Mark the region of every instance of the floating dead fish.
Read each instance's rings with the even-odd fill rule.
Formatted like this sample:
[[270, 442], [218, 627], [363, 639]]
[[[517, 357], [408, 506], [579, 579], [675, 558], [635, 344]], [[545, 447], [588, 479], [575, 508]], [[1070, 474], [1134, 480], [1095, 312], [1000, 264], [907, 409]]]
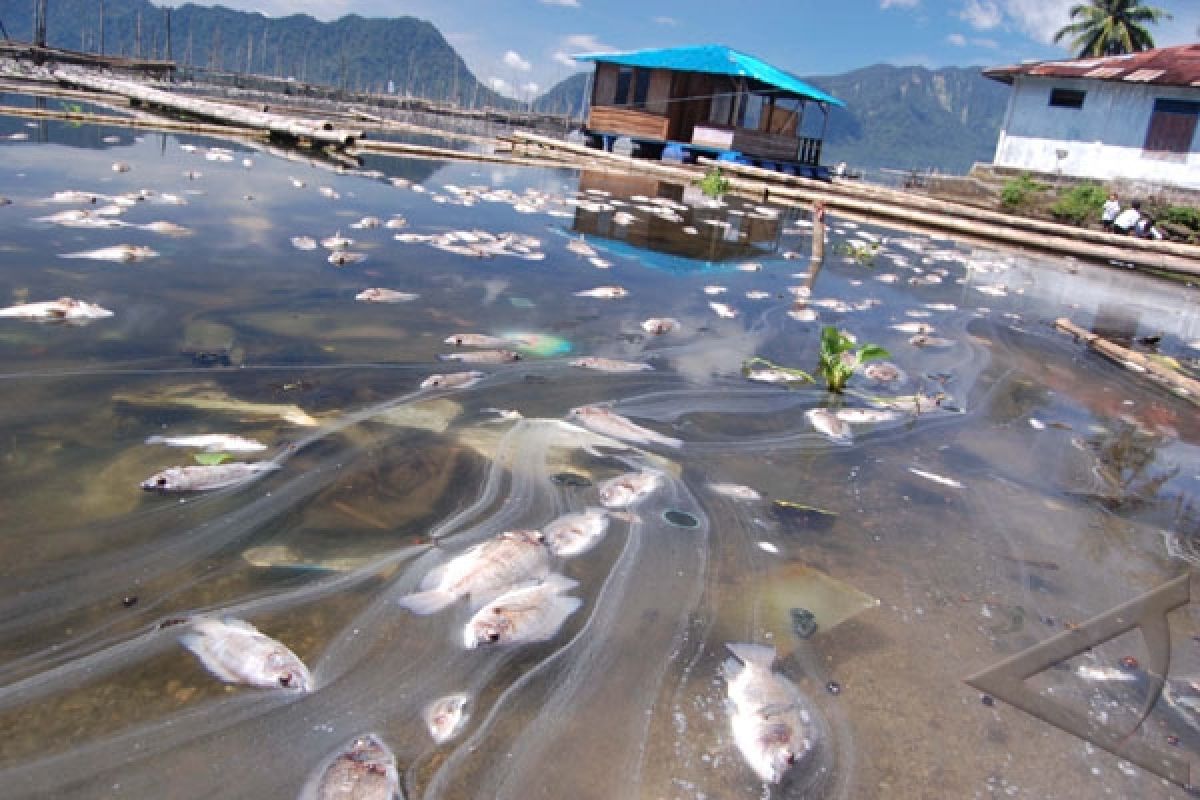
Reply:
[[440, 744], [452, 739], [461, 729], [467, 718], [465, 710], [469, 699], [465, 693], [455, 693], [437, 699], [426, 706], [422, 713], [422, 717], [432, 738]]
[[902, 395], [894, 397], [874, 397], [868, 398], [872, 405], [879, 408], [893, 409], [917, 414], [931, 412], [940, 408], [945, 396], [943, 394], [929, 395], [921, 393], [911, 395]]
[[726, 319], [736, 318], [738, 315], [738, 311], [725, 303], [715, 302], [711, 302], [707, 305], [721, 318]]
[[756, 262], [749, 262], [745, 263], [739, 264], [736, 267], [737, 270], [743, 272], [757, 272], [762, 270], [763, 268], [761, 264]]
[[906, 377], [904, 372], [895, 365], [889, 362], [875, 362], [866, 365], [862, 369], [864, 376], [871, 380], [881, 383], [890, 383], [903, 381]]
[[811, 382], [811, 378], [797, 371], [776, 367], [769, 368], [743, 368], [743, 377], [750, 381], [777, 384], [787, 384]]
[[301, 660], [286, 646], [262, 633], [245, 621], [233, 618], [196, 617], [186, 621], [188, 628], [180, 637], [181, 644], [199, 658], [209, 672], [226, 683], [243, 684], [263, 688], [283, 688], [304, 692], [312, 691], [314, 687], [310, 673]]
[[347, 249], [354, 244], [354, 240], [343, 236], [338, 231], [333, 236], [327, 237], [321, 240], [321, 245], [327, 249], [336, 250]]
[[599, 269], [608, 269], [612, 266], [612, 262], [598, 257], [592, 257], [588, 259], [591, 265]]
[[875, 280], [888, 284], [895, 283], [900, 279], [896, 274], [890, 273], [883, 273], [875, 276]]
[[934, 329], [933, 326], [926, 323], [912, 322], [906, 322], [904, 323], [893, 324], [888, 327], [901, 333], [914, 334], [925, 334], [932, 333]]
[[578, 291], [573, 294], [578, 297], [586, 297], [604, 299], [617, 299], [622, 298], [628, 295], [628, 291], [622, 287], [618, 286], [601, 286], [590, 289]]
[[94, 304], [67, 297], [63, 297], [58, 300], [17, 305], [0, 309], [0, 318], [14, 318], [57, 321], [81, 321], [106, 318], [113, 316], [113, 312]]
[[825, 409], [810, 409], [805, 412], [806, 417], [815, 429], [837, 444], [850, 444], [853, 439], [853, 432], [847, 423], [842, 420], [835, 414]]
[[1097, 667], [1082, 665], [1076, 668], [1076, 673], [1083, 679], [1094, 682], [1134, 682], [1139, 680], [1139, 676], [1131, 671], [1108, 667]]
[[169, 221], [157, 221], [137, 226], [140, 229], [163, 235], [174, 236], [187, 236], [192, 234], [192, 230], [185, 227]]
[[102, 260], [120, 262], [138, 261], [158, 256], [157, 252], [148, 247], [126, 244], [122, 244], [93, 250], [67, 254], [60, 254], [61, 258]]
[[600, 357], [588, 356], [569, 361], [570, 366], [579, 367], [604, 372], [623, 373], [655, 370], [652, 365], [642, 362], [636, 362]]
[[949, 303], [925, 303], [924, 307], [933, 311], [937, 311], [948, 312], [957, 310], [957, 306]]
[[569, 417], [595, 432], [618, 439], [643, 444], [653, 443], [676, 448], [682, 445], [681, 440], [667, 436], [638, 425], [606, 408], [599, 406], [583, 406], [570, 410]]
[[463, 634], [463, 645], [469, 650], [481, 645], [499, 644], [503, 645], [524, 644], [547, 640], [556, 634], [567, 617], [582, 606], [581, 599], [562, 595], [579, 585], [576, 581], [557, 574], [547, 576], [541, 584], [510, 590], [483, 607], [466, 624]]
[[745, 293], [745, 298], [752, 300], [761, 300], [770, 298], [773, 295], [769, 292], [758, 290], [751, 290], [746, 292]]
[[443, 361], [455, 361], [464, 363], [485, 364], [496, 364], [513, 362], [521, 359], [521, 355], [515, 351], [503, 349], [495, 349], [493, 350], [483, 350], [468, 352], [460, 352], [445, 354], [438, 354], [437, 359]]
[[465, 333], [452, 335], [444, 339], [444, 343], [458, 346], [488, 348], [503, 348], [512, 342], [505, 338], [483, 334]]
[[597, 488], [602, 504], [608, 508], [627, 508], [635, 504], [655, 490], [662, 484], [662, 477], [656, 472], [648, 471], [626, 473], [602, 482]]
[[762, 495], [756, 490], [750, 487], [743, 485], [728, 483], [719, 483], [715, 482], [708, 485], [709, 490], [719, 495], [732, 499], [746, 501], [757, 501], [762, 499]]
[[319, 768], [306, 783], [299, 796], [299, 800], [395, 800], [402, 797], [399, 775], [394, 754], [377, 734], [366, 734], [351, 741], [325, 765]]
[[468, 371], [464, 372], [430, 375], [420, 384], [420, 388], [425, 389], [433, 388], [456, 389], [467, 388], [477, 383], [485, 377], [484, 373], [476, 371]]
[[290, 239], [291, 244], [297, 249], [304, 251], [308, 251], [315, 250], [318, 245], [316, 241], [313, 237], [305, 236], [297, 236]]
[[540, 532], [533, 530], [519, 530], [505, 532], [470, 548], [430, 571], [421, 582], [421, 590], [399, 599], [400, 606], [420, 615], [435, 613], [447, 607], [460, 598], [469, 595], [474, 603], [485, 602], [499, 592], [521, 582], [544, 577], [549, 571], [549, 551]]
[[384, 223], [384, 226], [389, 229], [399, 229], [407, 226], [407, 220], [401, 216], [393, 216]]
[[407, 302], [417, 298], [417, 294], [377, 287], [366, 289], [356, 294], [355, 299], [362, 302], [383, 303], [398, 303]]
[[709, 285], [704, 287], [703, 288], [703, 292], [707, 295], [712, 296], [716, 296], [727, 292], [727, 287], [715, 285]]
[[923, 348], [947, 348], [955, 345], [955, 341], [949, 339], [922, 334], [918, 334], [913, 336], [908, 340], [910, 345]]
[[364, 216], [359, 221], [352, 223], [350, 227], [356, 229], [371, 229], [380, 227], [382, 224], [381, 220], [377, 217], [373, 216]]
[[1004, 286], [996, 285], [982, 285], [973, 287], [978, 291], [987, 295], [997, 297], [1007, 296], [1008, 292]]
[[278, 469], [278, 464], [269, 461], [256, 463], [234, 462], [216, 465], [178, 466], [169, 468], [157, 473], [141, 483], [141, 488], [146, 491], [173, 492], [207, 491], [231, 487], [249, 482], [272, 470]]
[[114, 162], [111, 166], [112, 171], [119, 173], [123, 173], [131, 171], [131, 167], [128, 163], [117, 161], [119, 162]]
[[568, 250], [580, 256], [590, 258], [598, 255], [597, 251], [591, 246], [587, 244], [581, 236], [580, 238], [571, 240], [567, 245]]
[[69, 204], [96, 203], [101, 196], [94, 193], [75, 190], [62, 190], [54, 193], [48, 200], [48, 202], [55, 203]]
[[600, 541], [606, 533], [609, 523], [609, 516], [605, 509], [594, 507], [588, 507], [584, 511], [562, 515], [543, 527], [542, 531], [548, 546], [555, 555], [561, 558], [567, 558], [580, 555], [588, 551]]
[[657, 335], [661, 335], [673, 332], [679, 330], [681, 326], [678, 320], [671, 318], [650, 318], [641, 322], [641, 327], [645, 332]]
[[957, 480], [943, 476], [914, 467], [908, 467], [909, 472], [930, 481], [953, 488], [959, 489], [963, 488], [963, 484]]
[[836, 411], [836, 415], [839, 420], [852, 424], [873, 424], [895, 420], [900, 418], [899, 412], [893, 410], [883, 409], [841, 408]]
[[319, 193], [324, 197], [331, 199], [340, 199], [340, 194], [331, 187], [323, 186], [319, 188]]
[[288, 179], [294, 188], [306, 188], [306, 182], [300, 179], [293, 177], [289, 177]]
[[813, 747], [810, 713], [805, 710], [799, 691], [789, 680], [771, 670], [776, 654], [774, 647], [740, 643], [727, 643], [727, 647], [734, 656], [722, 664], [722, 672], [727, 684], [727, 694], [732, 708], [731, 723], [734, 740], [747, 763], [762, 781], [777, 784], [789, 769], [797, 765]]
[[145, 440], [145, 444], [160, 444], [175, 447], [197, 448], [209, 452], [258, 452], [266, 449], [266, 445], [251, 439], [231, 434], [199, 434], [197, 435], [165, 436], [158, 435], [150, 436]]
[[367, 255], [364, 253], [345, 250], [335, 250], [329, 254], [326, 261], [332, 265], [340, 267], [347, 265], [361, 263], [367, 259]]
[[807, 308], [795, 309], [788, 312], [788, 316], [795, 320], [802, 322], [809, 322], [817, 320], [819, 315], [815, 309]]

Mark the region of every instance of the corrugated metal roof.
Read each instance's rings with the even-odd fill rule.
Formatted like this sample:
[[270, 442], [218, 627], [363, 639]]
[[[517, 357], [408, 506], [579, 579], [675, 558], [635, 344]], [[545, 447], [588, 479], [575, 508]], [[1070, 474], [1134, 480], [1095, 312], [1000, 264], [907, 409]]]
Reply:
[[1016, 75], [1025, 75], [1056, 78], [1085, 78], [1139, 82], [1156, 85], [1193, 87], [1200, 86], [1200, 43], [1149, 50], [1137, 53], [1100, 58], [1035, 62], [983, 69], [983, 75], [1011, 85]]
[[730, 48], [718, 45], [699, 46], [642, 50], [625, 52], [584, 54], [571, 56], [577, 61], [612, 63], [627, 66], [707, 73], [751, 78], [788, 93], [821, 102], [844, 107], [844, 102], [806, 83], [798, 78], [755, 57]]

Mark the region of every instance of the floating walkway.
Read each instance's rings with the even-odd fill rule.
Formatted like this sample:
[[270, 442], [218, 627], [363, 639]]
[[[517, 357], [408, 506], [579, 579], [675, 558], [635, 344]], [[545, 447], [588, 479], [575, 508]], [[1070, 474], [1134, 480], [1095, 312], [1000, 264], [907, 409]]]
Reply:
[[146, 106], [201, 118], [227, 125], [264, 130], [272, 137], [292, 141], [302, 145], [332, 145], [338, 147], [348, 147], [364, 137], [362, 130], [339, 128], [329, 121], [294, 117], [263, 111], [257, 111], [234, 105], [181, 95], [149, 87], [137, 82], [107, 78], [79, 70], [58, 69], [53, 74], [59, 83], [126, 97], [134, 104]]

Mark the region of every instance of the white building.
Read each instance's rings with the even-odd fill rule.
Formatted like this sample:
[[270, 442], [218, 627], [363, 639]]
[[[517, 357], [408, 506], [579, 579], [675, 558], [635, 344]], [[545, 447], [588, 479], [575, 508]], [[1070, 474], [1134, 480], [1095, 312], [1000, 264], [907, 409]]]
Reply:
[[1200, 70], [1200, 43], [1103, 58], [1037, 62], [985, 69], [983, 75], [1013, 86], [993, 162], [995, 166], [1108, 181], [1123, 180], [1200, 190]]

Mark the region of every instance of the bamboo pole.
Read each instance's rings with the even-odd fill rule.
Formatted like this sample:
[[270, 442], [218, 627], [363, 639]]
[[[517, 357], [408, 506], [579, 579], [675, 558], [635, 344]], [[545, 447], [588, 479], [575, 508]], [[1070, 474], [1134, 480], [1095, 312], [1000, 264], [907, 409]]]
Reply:
[[482, 153], [395, 142], [372, 140], [363, 140], [347, 151], [350, 155], [357, 155], [361, 153], [368, 153], [431, 159], [443, 159], [490, 163], [512, 164], [526, 166], [546, 166], [545, 161], [515, 156], [504, 156], [488, 153]]
[[179, 121], [155, 118], [135, 118], [87, 113], [23, 107], [0, 106], [0, 115], [72, 121], [111, 126], [213, 135], [228, 137], [265, 138], [268, 134], [265, 130], [250, 128], [239, 128], [230, 126]]
[[1058, 318], [1055, 323], [1056, 328], [1084, 342], [1091, 348], [1135, 373], [1146, 375], [1157, 383], [1164, 384], [1174, 393], [1187, 399], [1195, 404], [1200, 405], [1200, 382], [1162, 365], [1140, 353], [1127, 349], [1096, 334], [1079, 327], [1066, 318]]

